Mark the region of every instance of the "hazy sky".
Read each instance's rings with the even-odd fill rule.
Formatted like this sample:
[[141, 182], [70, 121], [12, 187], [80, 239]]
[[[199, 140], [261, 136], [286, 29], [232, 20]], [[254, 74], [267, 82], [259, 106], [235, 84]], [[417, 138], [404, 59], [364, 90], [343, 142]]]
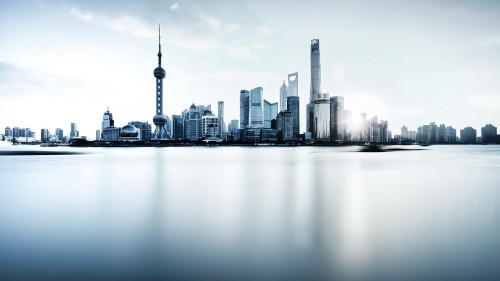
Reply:
[[152, 121], [155, 111], [155, 81], [153, 70], [157, 64], [157, 25], [162, 24], [163, 66], [168, 74], [164, 82], [164, 107], [166, 115], [178, 114], [193, 103], [206, 105], [211, 104], [215, 113], [218, 100], [225, 101], [225, 122], [239, 118], [239, 90], [263, 86], [265, 100], [278, 102], [280, 86], [289, 73], [299, 72], [299, 92], [301, 107], [301, 131], [305, 131], [305, 106], [308, 102], [310, 82], [310, 39], [320, 38], [323, 92], [345, 97], [345, 107], [357, 114], [363, 112], [389, 121], [389, 128], [398, 135], [403, 124], [414, 130], [420, 125], [435, 122], [453, 126], [459, 130], [466, 126], [472, 126], [478, 130], [488, 122], [500, 127], [500, 1], [327, 1], [323, 0], [295, 1], [60, 1], [0, 1], [0, 131], [7, 126], [29, 127], [40, 137], [40, 128], [63, 128], [68, 135], [71, 121], [77, 123], [81, 134], [94, 138], [96, 129], [100, 129], [103, 113], [109, 105], [117, 126], [123, 126], [130, 121]]

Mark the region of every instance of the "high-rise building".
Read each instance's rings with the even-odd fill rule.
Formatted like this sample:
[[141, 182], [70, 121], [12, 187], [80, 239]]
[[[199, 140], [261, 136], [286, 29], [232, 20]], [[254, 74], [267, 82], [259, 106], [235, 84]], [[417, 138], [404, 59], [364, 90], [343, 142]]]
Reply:
[[446, 131], [445, 142], [450, 143], [455, 143], [457, 142], [457, 138], [456, 129], [450, 126], [449, 125], [446, 129]]
[[311, 42], [311, 81], [310, 102], [306, 108], [306, 118], [307, 132], [311, 132], [312, 137], [314, 140], [325, 141], [330, 141], [330, 101], [328, 93], [323, 93], [321, 89], [321, 74], [320, 55], [319, 40], [314, 38]]
[[360, 113], [359, 130], [359, 141], [364, 143], [369, 142], [368, 135], [368, 129], [367, 114], [365, 113]]
[[392, 138], [389, 133], [391, 131], [388, 131], [388, 121], [380, 120], [379, 125], [380, 139], [380, 143], [388, 143], [390, 138]]
[[498, 139], [497, 134], [497, 127], [496, 127], [491, 124], [488, 124], [481, 128], [481, 134], [483, 143], [488, 144], [497, 143]]
[[74, 138], [78, 138], [79, 136], [79, 131], [77, 129], [77, 124], [75, 123], [71, 123], [70, 139]]
[[230, 125], [230, 129], [227, 130], [232, 134], [236, 134], [238, 132], [239, 126], [239, 121], [234, 119], [232, 121], [231, 119]]
[[402, 126], [401, 129], [401, 140], [407, 140], [409, 139], [408, 132], [408, 128], [406, 126]]
[[4, 133], [5, 138], [11, 139], [13, 136], [13, 131], [10, 127], [6, 127], [5, 130], [5, 135]]
[[250, 119], [249, 121], [250, 127], [255, 128], [263, 128], [264, 123], [263, 104], [263, 89], [262, 87], [258, 87], [253, 89], [250, 91], [250, 106], [249, 115]]
[[380, 133], [380, 127], [378, 122], [378, 118], [379, 117], [375, 116], [368, 121], [369, 125], [369, 130], [368, 134], [369, 142], [372, 143], [379, 143], [381, 142]]
[[[271, 128], [271, 124], [272, 116], [271, 110], [272, 111], [270, 102], [264, 99], [264, 124], [263, 128]], [[275, 116], [274, 118], [276, 118]]]
[[292, 116], [292, 126], [293, 128], [292, 133], [292, 137], [294, 138], [298, 138], [300, 134], [300, 105], [299, 96], [295, 95], [296, 96], [289, 96], [287, 99], [287, 111], [290, 111]]
[[271, 114], [270, 112], [271, 118], [271, 128], [276, 129], [276, 121], [278, 113], [278, 102], [274, 102], [276, 103], [271, 103]]
[[249, 119], [250, 121], [249, 111], [250, 113], [250, 92], [246, 90], [241, 90], [240, 93], [240, 128], [243, 129], [249, 126], [250, 124]]
[[280, 111], [282, 112], [278, 113], [277, 120], [277, 128], [280, 132], [281, 138], [281, 140], [285, 141], [289, 141], [293, 140], [293, 117], [291, 112], [289, 111]]
[[57, 139], [57, 141], [63, 142], [64, 141], [64, 137], [63, 130], [60, 128], [56, 128], [55, 133], [55, 135]]
[[41, 137], [40, 135], [42, 143], [50, 142], [49, 141], [50, 137], [50, 133], [48, 129], [41, 129]]
[[109, 127], [114, 126], [114, 121], [112, 113], [109, 111], [109, 107], [108, 107], [106, 112], [103, 114], [103, 118], [101, 130], [103, 131], [105, 128]]
[[460, 131], [460, 141], [465, 144], [475, 144], [476, 142], [477, 135], [476, 130], [471, 127], [467, 127], [461, 130]]
[[209, 107], [200, 106], [196, 107], [193, 103], [189, 109], [183, 112], [184, 128], [184, 138], [191, 140], [198, 140], [202, 139], [203, 130], [202, 127], [202, 118], [206, 110], [210, 112]]
[[[137, 139], [143, 141], [147, 141], [152, 139], [152, 127], [150, 123], [149, 122], [133, 121], [128, 123], [130, 124], [128, 125], [133, 125], [136, 129], [138, 134]], [[129, 133], [133, 133], [132, 130], [131, 131], [129, 127]]]
[[438, 137], [437, 142], [440, 143], [445, 143], [446, 141], [446, 126], [445, 124], [441, 124], [438, 128]]
[[298, 72], [296, 72], [288, 75], [288, 82], [287, 97], [294, 96], [298, 96]]
[[223, 101], [219, 101], [218, 104], [218, 135], [220, 138], [224, 138], [225, 137], [225, 133], [224, 112], [224, 103]]
[[95, 140], [100, 140], [101, 138], [101, 130], [96, 130]]
[[219, 122], [219, 118], [210, 112], [202, 116], [202, 138], [207, 139], [213, 139], [218, 137], [219, 128], [218, 127]]
[[184, 139], [184, 123], [183, 119], [181, 115], [172, 115], [172, 139], [176, 140], [180, 140]]
[[330, 135], [332, 141], [345, 141], [345, 127], [344, 104], [344, 98], [341, 96], [334, 96], [330, 98]]
[[281, 87], [280, 88], [280, 98], [279, 103], [280, 111], [285, 111], [287, 106], [287, 101], [288, 91], [287, 87], [285, 83], [285, 81], [283, 81], [283, 83]]
[[171, 139], [169, 131], [166, 127], [168, 120], [167, 116], [163, 112], [163, 80], [166, 75], [166, 71], [162, 68], [161, 63], [161, 59], [162, 55], [161, 50], [161, 43], [160, 28], [159, 30], [159, 42], [158, 63], [158, 67], [154, 71], [154, 75], [156, 79], [156, 83], [155, 87], [156, 93], [156, 114], [153, 118], [153, 122], [156, 126], [153, 138], [155, 140]]

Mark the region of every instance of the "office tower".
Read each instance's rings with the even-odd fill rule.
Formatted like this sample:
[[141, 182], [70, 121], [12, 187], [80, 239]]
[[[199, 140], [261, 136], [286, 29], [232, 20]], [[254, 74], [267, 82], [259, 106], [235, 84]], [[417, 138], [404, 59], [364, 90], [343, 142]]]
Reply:
[[476, 143], [477, 135], [476, 130], [471, 127], [467, 127], [461, 130], [460, 131], [460, 141], [465, 144], [474, 144]]
[[288, 74], [288, 82], [287, 97], [294, 96], [298, 96], [298, 72], [296, 72], [294, 73]]
[[438, 128], [438, 138], [437, 142], [440, 143], [445, 143], [446, 141], [446, 126], [445, 124], [441, 124]]
[[496, 143], [497, 141], [497, 128], [494, 126], [490, 124], [488, 124], [481, 128], [481, 134], [483, 143], [488, 144]]
[[289, 141], [293, 140], [293, 117], [291, 112], [289, 111], [280, 111], [282, 112], [278, 113], [277, 120], [277, 128], [280, 132], [282, 142], [283, 141]]
[[401, 140], [407, 140], [409, 139], [408, 132], [408, 128], [406, 126], [402, 126], [401, 129]]
[[108, 107], [106, 112], [103, 114], [103, 118], [101, 130], [103, 131], [105, 128], [114, 126], [114, 121], [112, 113], [109, 111], [109, 107]]
[[321, 73], [320, 54], [319, 39], [313, 39], [311, 42], [311, 85], [310, 98], [310, 102], [313, 102], [317, 100], [322, 98], [321, 81]]
[[145, 141], [151, 140], [152, 138], [152, 127], [150, 123], [148, 122], [135, 121], [131, 121], [130, 123], [129, 121], [129, 125], [133, 125], [137, 130], [138, 134], [138, 140]]
[[268, 101], [264, 99], [264, 124], [263, 128], [271, 128], [271, 120], [273, 119], [272, 116], [272, 112], [271, 103]]
[[457, 141], [456, 129], [450, 126], [449, 125], [446, 129], [446, 131], [445, 142], [450, 143], [456, 143]]
[[279, 103], [280, 101], [279, 107], [280, 105], [280, 110], [278, 111], [285, 111], [287, 106], [287, 102], [286, 102], [288, 94], [287, 87], [285, 83], [285, 81], [283, 81], [283, 85], [280, 88], [280, 98]]
[[225, 132], [225, 127], [224, 129], [225, 124], [224, 121], [224, 103], [223, 101], [219, 101], [218, 104], [218, 134], [220, 138], [224, 138]]
[[198, 140], [202, 138], [202, 120], [203, 112], [205, 111], [205, 107], [201, 106], [197, 107], [193, 103], [189, 109], [183, 112], [184, 128], [184, 138], [191, 140]]
[[276, 129], [276, 121], [278, 113], [278, 102], [274, 102], [276, 103], [271, 103], [271, 128]]
[[70, 139], [74, 138], [78, 138], [79, 137], [79, 133], [77, 129], [77, 124], [75, 123], [71, 123]]
[[369, 142], [368, 137], [368, 129], [367, 114], [365, 113], [360, 113], [359, 130], [359, 141], [364, 143]]
[[320, 57], [319, 40], [314, 38], [311, 42], [311, 81], [310, 102], [306, 108], [306, 119], [307, 131], [311, 133], [313, 139], [319, 141], [330, 141], [330, 103], [329, 94], [321, 92], [321, 72]]
[[250, 125], [249, 121], [250, 119], [249, 115], [250, 109], [250, 92], [246, 90], [241, 90], [240, 93], [240, 128], [244, 129]]
[[153, 119], [153, 122], [156, 126], [153, 138], [154, 140], [158, 140], [171, 139], [169, 131], [166, 127], [168, 120], [167, 116], [163, 114], [163, 80], [166, 76], [166, 72], [161, 66], [161, 59], [162, 55], [161, 50], [161, 44], [160, 27], [159, 29], [159, 42], [158, 63], [158, 67], [154, 71], [154, 75], [156, 79], [156, 86], [155, 84], [156, 92], [156, 114]]
[[344, 141], [353, 141], [356, 135], [354, 123], [353, 122], [352, 111], [348, 110], [344, 110], [344, 120], [343, 124], [344, 130]]
[[50, 137], [50, 133], [48, 129], [41, 129], [41, 142], [44, 143], [49, 142]]
[[180, 140], [184, 139], [184, 123], [183, 119], [181, 115], [172, 115], [172, 139], [176, 140]]
[[345, 127], [344, 104], [344, 98], [341, 96], [334, 96], [330, 98], [330, 132], [331, 140], [335, 142], [336, 141], [344, 141], [345, 137]]
[[388, 121], [386, 121], [380, 120], [379, 124], [380, 142], [383, 143], [388, 143], [390, 138], [389, 136], [388, 125]]
[[219, 124], [219, 118], [210, 112], [208, 112], [202, 116], [202, 138], [206, 139], [210, 139], [217, 138], [217, 137], [219, 130], [218, 126]]
[[95, 140], [97, 141], [101, 139], [101, 130], [96, 130]]
[[230, 130], [229, 130], [232, 134], [236, 134], [238, 132], [239, 126], [239, 121], [234, 119], [232, 121], [231, 119], [230, 126]]
[[369, 127], [368, 138], [370, 143], [380, 143], [380, 127], [378, 123], [378, 118], [379, 117], [375, 116], [368, 121], [369, 125]]
[[253, 89], [250, 91], [250, 106], [249, 115], [250, 119], [249, 121], [250, 127], [255, 128], [263, 128], [264, 123], [263, 104], [263, 89], [262, 87], [258, 87]]
[[55, 131], [55, 135], [58, 141], [62, 142], [64, 139], [63, 130], [61, 128], [57, 128]]
[[102, 136], [101, 140], [106, 141], [119, 141], [120, 137], [120, 132], [121, 128], [117, 128], [113, 126], [112, 126], [105, 128], [102, 132]]
[[300, 107], [299, 96], [295, 95], [296, 96], [289, 96], [287, 99], [287, 111], [290, 111], [292, 116], [292, 128], [293, 126], [292, 134], [293, 138], [298, 138], [300, 134]]

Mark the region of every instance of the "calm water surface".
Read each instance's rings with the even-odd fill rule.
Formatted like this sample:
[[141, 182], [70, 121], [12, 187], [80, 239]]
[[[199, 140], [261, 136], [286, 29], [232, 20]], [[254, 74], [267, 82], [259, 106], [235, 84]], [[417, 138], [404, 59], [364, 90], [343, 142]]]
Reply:
[[[99, 280], [141, 280], [152, 279], [175, 280], [454, 280], [500, 280], [500, 146], [431, 146], [426, 150], [379, 153], [359, 153], [356, 147], [335, 148], [323, 147], [205, 147], [151, 148], [54, 148], [59, 151], [82, 151], [80, 155], [0, 155], [0, 280]], [[53, 148], [1, 146], [0, 151], [25, 150], [49, 150]]]

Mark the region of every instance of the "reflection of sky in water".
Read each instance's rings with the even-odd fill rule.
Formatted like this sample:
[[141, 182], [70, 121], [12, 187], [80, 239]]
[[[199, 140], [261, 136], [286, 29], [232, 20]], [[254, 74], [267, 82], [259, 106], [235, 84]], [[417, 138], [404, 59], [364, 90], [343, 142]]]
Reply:
[[85, 278], [144, 277], [271, 280], [282, 279], [420, 280], [425, 279], [482, 279], [500, 277], [500, 220], [499, 190], [500, 146], [436, 146], [427, 151], [376, 153], [356, 153], [354, 147], [340, 148], [315, 147], [293, 148], [273, 148], [229, 147], [83, 149], [91, 154], [47, 156], [0, 156], [0, 260], [2, 276], [47, 279], [81, 276]]

